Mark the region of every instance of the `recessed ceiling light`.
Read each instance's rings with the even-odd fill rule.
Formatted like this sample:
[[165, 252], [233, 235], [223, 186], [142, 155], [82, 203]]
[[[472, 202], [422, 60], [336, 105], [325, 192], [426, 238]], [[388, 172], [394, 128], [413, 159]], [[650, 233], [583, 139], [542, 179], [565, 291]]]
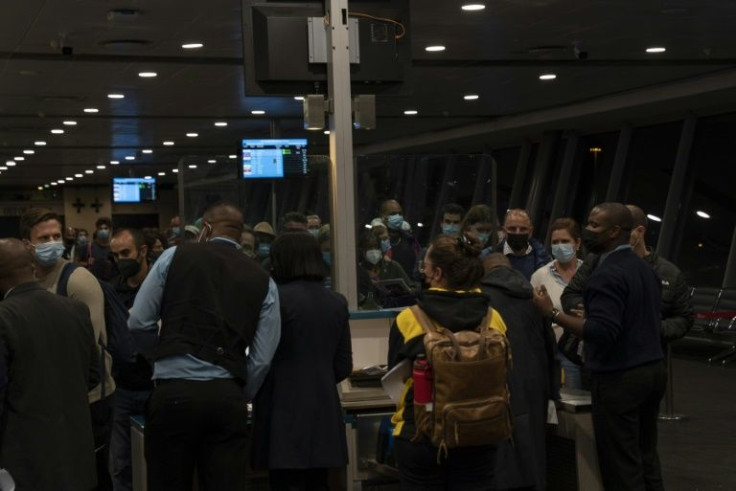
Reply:
[[95, 108], [85, 108], [83, 111], [86, 113], [98, 113], [99, 111], [99, 109]]
[[139, 77], [144, 78], [152, 78], [157, 77], [157, 73], [155, 72], [149, 71], [145, 71], [143, 72], [139, 72]]
[[176, 143], [173, 141], [164, 141], [163, 144], [165, 146], [172, 146]]
[[111, 160], [110, 163], [112, 165], [119, 165], [119, 161], [117, 160]]
[[79, 173], [77, 174], [75, 174], [74, 177], [78, 178], [82, 178], [83, 176], [83, 174]]
[[185, 43], [187, 44], [183, 44], [180, 46], [184, 49], [196, 49], [201, 48], [204, 46], [203, 43]]
[[212, 164], [216, 163], [216, 159], [210, 159], [206, 161], [210, 164]]
[[417, 115], [418, 113], [418, 111], [416, 110], [405, 110], [404, 113], [404, 115]]
[[144, 179], [152, 179], [152, 176], [148, 175], [144, 176]]
[[125, 160], [129, 160], [130, 161], [135, 160], [135, 156], [130, 156], [131, 155], [127, 156], [124, 156]]
[[302, 96], [296, 96], [295, 95], [294, 100], [299, 101], [303, 101], [306, 99]]
[[175, 168], [173, 169], [172, 170], [173, 173], [178, 173], [178, 168]]
[[661, 218], [652, 214], [647, 214], [647, 218], [655, 222], [661, 222], [662, 220]]
[[323, 132], [325, 135], [329, 135], [330, 134], [330, 130], [324, 130], [324, 132]]
[[650, 47], [645, 49], [646, 53], [654, 54], [658, 53], [662, 53], [666, 52], [666, 48], [664, 47]]
[[251, 113], [253, 115], [264, 115], [265, 113], [265, 111], [263, 110], [252, 110]]
[[4, 171], [8, 169], [6, 166], [0, 166], [0, 171]]
[[57, 180], [58, 185], [59, 184], [61, 184], [65, 183], [65, 180], [64, 179], [59, 179], [61, 180]]
[[123, 94], [116, 93], [112, 93], [107, 95], [107, 97], [110, 99], [124, 99], [125, 96]]
[[90, 169], [86, 170], [85, 169], [85, 174], [93, 174], [94, 172], [94, 170]]
[[462, 10], [467, 11], [480, 11], [485, 9], [486, 8], [485, 4], [479, 3], [464, 3], [461, 7]]
[[24, 161], [25, 159], [26, 158], [21, 156], [17, 156], [13, 158], [13, 160], [18, 161]]
[[70, 126], [76, 126], [77, 124], [77, 122], [72, 120], [66, 120], [68, 121], [63, 121], [63, 125]]
[[52, 186], [58, 186], [58, 183], [57, 182], [53, 182], [49, 184]]
[[707, 213], [703, 211], [698, 210], [697, 212], [696, 210], [696, 215], [702, 218], [707, 219], [711, 218], [711, 216]]
[[144, 154], [152, 154], [153, 152], [153, 150], [151, 149], [143, 149], [142, 152]]
[[34, 144], [36, 146], [46, 146], [46, 142], [44, 141], [35, 141]]
[[6, 164], [6, 166], [11, 167], [13, 167], [17, 165], [18, 164], [14, 161], [7, 161]]
[[552, 73], [547, 73], [549, 74], [541, 74], [539, 77], [540, 80], [548, 81], [549, 80], [553, 80], [557, 78], [557, 75]]
[[425, 47], [425, 51], [430, 52], [440, 52], [445, 51], [446, 47], [442, 45], [432, 45]]
[[165, 176], [166, 174], [166, 173], [162, 171], [163, 172], [158, 172], [158, 176]]
[[38, 186], [37, 188], [38, 190], [42, 190], [45, 188], [42, 186]]
[[236, 159], [237, 157], [237, 155], [233, 154], [228, 155], [228, 158], [231, 159]]
[[66, 177], [65, 180], [68, 181], [72, 181], [73, 179], [73, 177]]
[[195, 138], [199, 136], [198, 133], [190, 132], [191, 133], [186, 133], [186, 136], [190, 138]]
[[464, 100], [470, 101], [479, 99], [479, 95], [473, 94], [469, 94], [464, 96]]
[[51, 132], [53, 134], [64, 134], [64, 130], [62, 129], [52, 129]]
[[97, 165], [96, 168], [102, 170], [106, 169], [106, 166], [104, 165]]
[[31, 155], [35, 154], [35, 150], [27, 149], [22, 151], [24, 152], [23, 153], [27, 155]]
[[214, 123], [214, 126], [219, 127], [227, 127], [228, 125], [228, 123], [223, 121], [219, 121]]
[[195, 164], [190, 164], [189, 163], [188, 168], [192, 169], [196, 169], [197, 167], [197, 165]]

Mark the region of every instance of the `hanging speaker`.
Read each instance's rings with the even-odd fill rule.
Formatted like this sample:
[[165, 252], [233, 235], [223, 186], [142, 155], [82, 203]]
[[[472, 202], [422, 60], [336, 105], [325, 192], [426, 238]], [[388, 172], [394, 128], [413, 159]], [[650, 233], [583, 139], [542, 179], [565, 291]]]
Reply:
[[303, 102], [303, 122], [305, 130], [322, 130], [325, 126], [325, 102], [324, 95], [306, 95]]

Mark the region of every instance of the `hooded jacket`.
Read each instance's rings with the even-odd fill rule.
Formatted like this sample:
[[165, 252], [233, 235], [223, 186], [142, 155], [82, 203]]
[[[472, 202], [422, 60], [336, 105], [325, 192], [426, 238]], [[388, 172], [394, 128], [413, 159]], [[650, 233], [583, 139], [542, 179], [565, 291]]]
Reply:
[[[453, 332], [476, 329], [491, 305], [488, 297], [478, 289], [470, 291], [455, 291], [432, 288], [421, 293], [416, 303], [437, 323]], [[408, 308], [399, 314], [390, 328], [388, 363], [390, 369], [406, 358], [413, 362], [417, 355], [425, 353], [423, 341], [425, 331]], [[413, 403], [413, 380], [410, 376], [405, 382], [403, 398], [392, 418], [392, 422], [395, 426], [394, 435], [412, 439], [416, 431], [414, 424]], [[498, 311], [492, 310], [489, 326], [505, 335], [507, 326]]]

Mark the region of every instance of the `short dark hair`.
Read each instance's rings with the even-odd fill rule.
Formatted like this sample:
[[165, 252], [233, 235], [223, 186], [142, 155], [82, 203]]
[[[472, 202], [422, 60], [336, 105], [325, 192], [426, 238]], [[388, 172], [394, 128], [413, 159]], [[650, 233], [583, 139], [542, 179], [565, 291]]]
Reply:
[[621, 230], [621, 235], [618, 241], [625, 242], [629, 240], [630, 234], [633, 227], [633, 219], [632, 214], [628, 207], [618, 202], [606, 202], [598, 204], [594, 207], [604, 213], [606, 217], [606, 221], [605, 225], [612, 226], [618, 226]]
[[321, 250], [316, 240], [310, 233], [303, 231], [295, 231], [293, 232], [286, 232], [278, 236], [271, 245], [270, 253], [271, 275], [275, 281], [282, 283], [298, 280], [322, 282], [326, 275], [326, 269]]
[[633, 222], [633, 228], [638, 228], [636, 227], [642, 226], [646, 229], [648, 229], [648, 220], [643, 210], [639, 207], [631, 204], [627, 204], [626, 206], [629, 210], [632, 216]]
[[492, 210], [490, 206], [483, 204], [476, 204], [469, 209], [463, 219], [462, 226], [463, 229], [477, 223], [484, 222], [491, 223], [495, 227], [495, 222]]
[[441, 207], [441, 212], [440, 216], [442, 217], [446, 214], [451, 214], [458, 215], [462, 218], [465, 212], [463, 207], [456, 203], [447, 203]]
[[572, 218], [566, 217], [556, 219], [551, 225], [550, 228], [550, 238], [552, 233], [556, 230], [565, 230], [576, 240], [580, 239], [581, 235], [580, 227], [576, 221]]
[[58, 214], [47, 208], [29, 208], [23, 212], [20, 218], [20, 234], [22, 239], [30, 239], [30, 232], [32, 228], [40, 223], [51, 220], [55, 220], [59, 223], [60, 227], [63, 226], [62, 220]]
[[95, 225], [96, 228], [100, 228], [102, 225], [106, 225], [108, 228], [112, 228], [112, 222], [110, 218], [106, 217], [101, 217], [96, 220]]
[[284, 214], [281, 220], [281, 224], [280, 229], [283, 230], [286, 224], [290, 222], [303, 223], [305, 226], [309, 223], [305, 215], [299, 212], [292, 211]]
[[373, 230], [365, 229], [361, 234], [359, 240], [358, 247], [361, 255], [368, 250], [371, 245], [375, 245], [376, 247], [380, 247], [380, 240], [377, 233]]
[[447, 235], [439, 235], [432, 241], [427, 255], [435, 267], [440, 267], [447, 280], [448, 289], [467, 290], [477, 287], [484, 275], [484, 268], [479, 256], [481, 249], [480, 243], [472, 237], [461, 234], [458, 238]]
[[148, 243], [146, 236], [141, 230], [134, 228], [124, 228], [122, 229], [117, 229], [113, 235], [112, 239], [119, 237], [123, 234], [127, 232], [132, 236], [136, 249], [136, 251], [140, 251], [143, 246], [148, 244], [149, 246], [149, 252], [152, 247], [152, 242], [150, 246]]

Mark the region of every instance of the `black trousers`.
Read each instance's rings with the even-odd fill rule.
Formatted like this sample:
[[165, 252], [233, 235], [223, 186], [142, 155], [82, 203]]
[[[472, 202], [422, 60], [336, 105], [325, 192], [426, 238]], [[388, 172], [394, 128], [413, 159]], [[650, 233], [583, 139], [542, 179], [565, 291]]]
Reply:
[[145, 432], [145, 456], [147, 461], [148, 489], [158, 491], [188, 491], [192, 489], [194, 470], [197, 469], [200, 491], [243, 491], [246, 486], [247, 440], [247, 406], [242, 386], [233, 380], [190, 381], [177, 379], [160, 382], [154, 390], [147, 408]]
[[619, 372], [592, 375], [592, 415], [601, 475], [604, 487], [607, 491], [638, 490], [664, 491], [657, 449], [657, 419], [660, 401], [665, 391], [666, 379], [666, 369], [663, 362], [659, 361]]
[[109, 469], [109, 453], [113, 416], [113, 408], [114, 394], [90, 404], [90, 410], [95, 449], [97, 481], [96, 491], [111, 491], [113, 487]]
[[400, 477], [401, 490], [438, 490], [477, 491], [494, 490], [494, 484], [495, 446], [485, 446], [449, 449], [447, 458], [442, 455], [441, 463], [437, 464], [438, 448], [427, 441], [414, 442], [397, 437], [394, 441], [395, 455]]
[[273, 469], [269, 471], [269, 486], [272, 491], [328, 491], [328, 468], [316, 468], [314, 469]]

